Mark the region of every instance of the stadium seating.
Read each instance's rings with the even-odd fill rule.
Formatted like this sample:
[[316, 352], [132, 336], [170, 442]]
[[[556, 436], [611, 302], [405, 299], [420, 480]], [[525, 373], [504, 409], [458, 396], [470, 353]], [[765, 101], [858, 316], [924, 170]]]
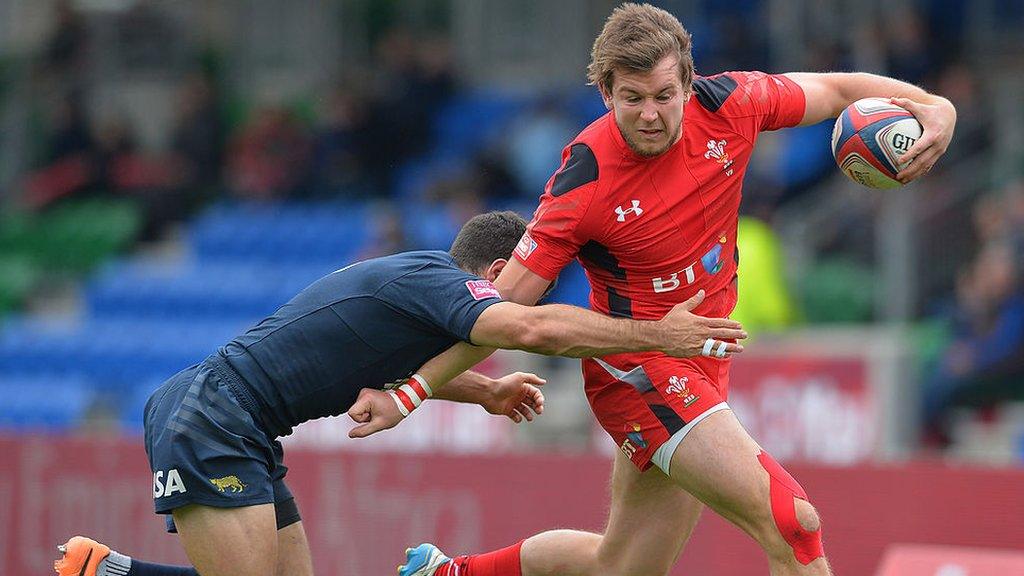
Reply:
[[9, 431], [59, 431], [74, 428], [80, 424], [90, 403], [93, 392], [88, 383], [80, 379], [64, 378], [58, 382], [43, 378], [5, 376], [0, 383], [0, 398], [5, 399], [0, 404], [0, 430]]
[[87, 271], [117, 251], [126, 247], [135, 239], [141, 224], [141, 215], [137, 207], [129, 201], [95, 199], [82, 201], [68, 202], [41, 213], [14, 213], [6, 215], [0, 223], [0, 254], [14, 254], [30, 259], [38, 267], [52, 271], [79, 273]]
[[29, 293], [39, 275], [39, 270], [30, 259], [16, 255], [0, 255], [0, 316], [17, 306]]
[[68, 202], [43, 213], [11, 211], [0, 217], [0, 315], [19, 306], [41, 278], [47, 274], [77, 275], [88, 271], [116, 252], [128, 246], [136, 237], [141, 225], [141, 216], [136, 206], [129, 201], [93, 200]]
[[[270, 313], [312, 281], [364, 255], [374, 240], [372, 207], [367, 204], [318, 203], [216, 204], [187, 225], [183, 258], [141, 257], [112, 261], [101, 267], [83, 286], [84, 315], [52, 321], [29, 317], [9, 316], [0, 335], [0, 393], [7, 392], [11, 399], [0, 415], [1, 425], [16, 428], [47, 426], [57, 429], [74, 426], [90, 405], [121, 417], [124, 425], [136, 431], [141, 424], [141, 409], [152, 389], [172, 374], [202, 359], [253, 322]], [[86, 270], [126, 243], [137, 229], [138, 219], [127, 205], [90, 202], [72, 205], [41, 216], [9, 217], [0, 238], [0, 270], [6, 271], [0, 284], [0, 308], [24, 296], [39, 268]], [[438, 237], [447, 235], [452, 225], [435, 226], [445, 214], [437, 211], [422, 215], [427, 229], [442, 228]], [[65, 408], [51, 414], [46, 394], [70, 398]]]

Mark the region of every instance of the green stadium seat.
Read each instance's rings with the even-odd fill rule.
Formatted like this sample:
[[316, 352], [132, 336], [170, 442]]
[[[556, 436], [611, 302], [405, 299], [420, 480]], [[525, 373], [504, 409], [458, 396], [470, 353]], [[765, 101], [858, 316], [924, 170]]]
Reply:
[[50, 271], [80, 274], [91, 269], [115, 252], [124, 248], [134, 240], [141, 228], [142, 216], [139, 209], [131, 200], [90, 199], [63, 203], [40, 214], [10, 214], [0, 221], [0, 254], [16, 254], [30, 259], [40, 268]]
[[874, 303], [874, 292], [869, 288], [878, 285], [873, 280], [874, 274], [871, 269], [851, 261], [840, 259], [832, 259], [818, 262], [804, 273], [800, 281], [799, 293], [801, 302], [800, 306], [808, 323], [860, 323], [870, 321], [873, 315]]
[[39, 271], [33, 264], [30, 259], [21, 256], [0, 254], [0, 315], [20, 305], [32, 289], [39, 277]]

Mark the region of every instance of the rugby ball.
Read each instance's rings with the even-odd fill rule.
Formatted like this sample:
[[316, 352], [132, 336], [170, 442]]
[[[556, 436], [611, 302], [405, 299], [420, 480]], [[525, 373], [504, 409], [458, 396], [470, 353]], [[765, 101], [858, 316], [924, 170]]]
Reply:
[[837, 119], [833, 131], [831, 144], [834, 158], [843, 173], [853, 181], [872, 188], [887, 189], [902, 186], [895, 176], [901, 168], [900, 158], [922, 135], [922, 127], [910, 112], [884, 98], [867, 98], [856, 101], [846, 108]]

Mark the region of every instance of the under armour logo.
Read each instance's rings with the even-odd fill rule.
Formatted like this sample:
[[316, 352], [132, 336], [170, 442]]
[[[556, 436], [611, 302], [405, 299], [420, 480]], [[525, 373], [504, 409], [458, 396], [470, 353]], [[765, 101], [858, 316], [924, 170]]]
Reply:
[[639, 207], [640, 201], [638, 200], [631, 200], [632, 207], [625, 209], [620, 206], [615, 208], [618, 222], [624, 222], [627, 214], [632, 213], [639, 217], [644, 211]]

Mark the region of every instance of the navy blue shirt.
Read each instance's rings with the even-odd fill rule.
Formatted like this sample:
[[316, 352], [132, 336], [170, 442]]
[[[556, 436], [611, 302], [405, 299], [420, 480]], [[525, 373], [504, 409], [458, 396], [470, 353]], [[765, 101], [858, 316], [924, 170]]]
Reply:
[[405, 380], [421, 365], [459, 341], [469, 341], [470, 331], [483, 310], [501, 300], [492, 284], [459, 269], [446, 251], [420, 251], [403, 253], [356, 263], [326, 276], [310, 285], [277, 311], [217, 351], [246, 383], [267, 433], [275, 437], [289, 434], [292, 428], [302, 422], [347, 411], [363, 387], [382, 389], [388, 383]]

